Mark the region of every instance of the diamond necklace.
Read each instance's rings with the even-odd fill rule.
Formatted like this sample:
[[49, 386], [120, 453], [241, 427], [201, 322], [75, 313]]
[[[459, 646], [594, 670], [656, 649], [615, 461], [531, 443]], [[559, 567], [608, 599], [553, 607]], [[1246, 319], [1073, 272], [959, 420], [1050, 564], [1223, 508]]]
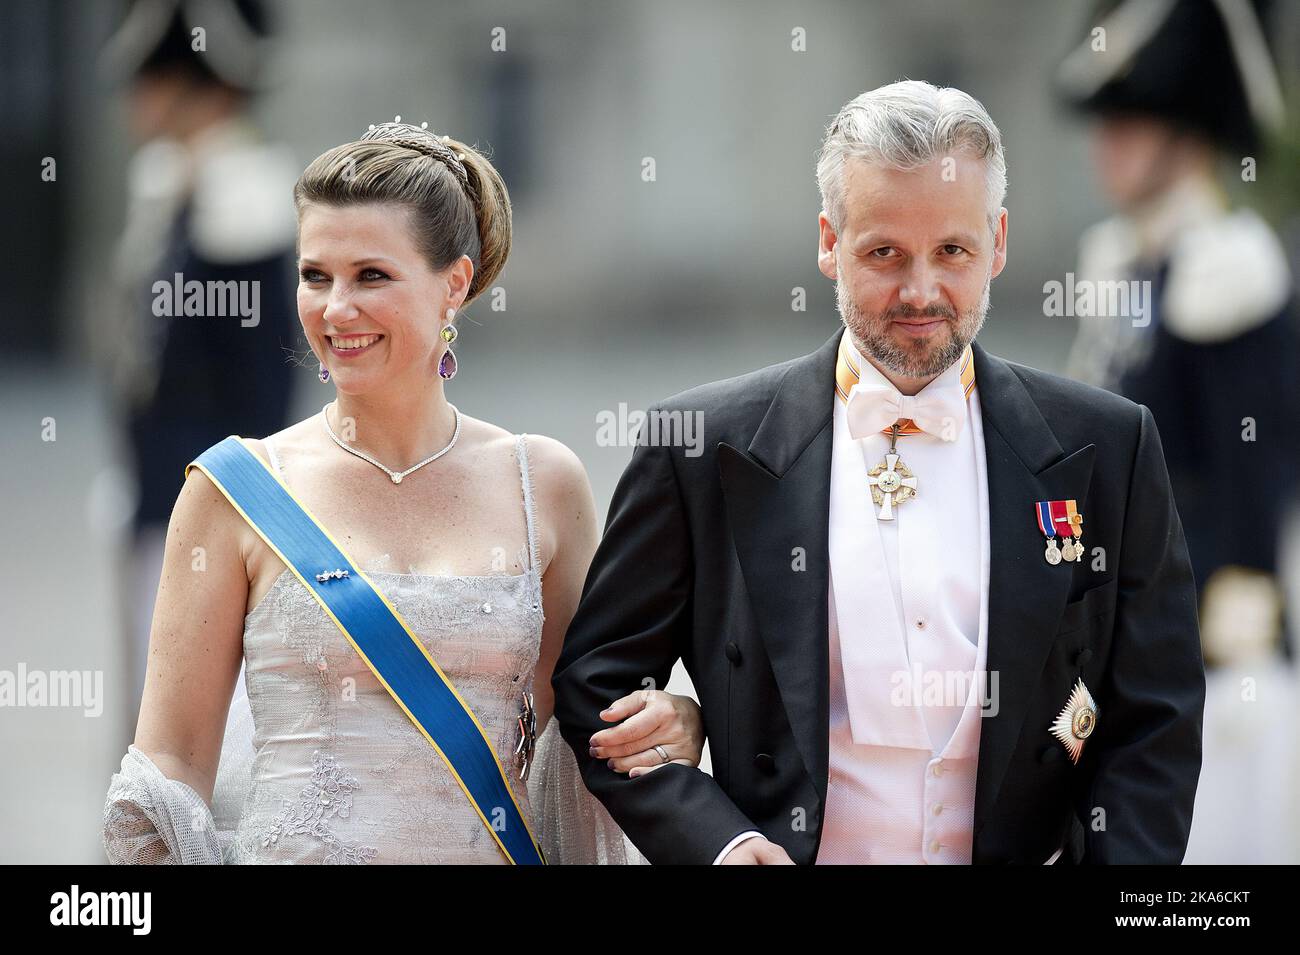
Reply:
[[342, 449], [357, 456], [383, 470], [390, 478], [394, 484], [400, 484], [404, 477], [437, 459], [452, 449], [458, 439], [461, 429], [461, 415], [455, 405], [449, 404], [453, 411], [455, 419], [454, 433], [447, 445], [437, 452], [404, 471], [396, 472], [390, 469], [369, 455], [346, 444], [337, 436], [329, 424], [327, 410], [330, 403], [322, 407], [322, 416], [326, 430], [333, 441]]

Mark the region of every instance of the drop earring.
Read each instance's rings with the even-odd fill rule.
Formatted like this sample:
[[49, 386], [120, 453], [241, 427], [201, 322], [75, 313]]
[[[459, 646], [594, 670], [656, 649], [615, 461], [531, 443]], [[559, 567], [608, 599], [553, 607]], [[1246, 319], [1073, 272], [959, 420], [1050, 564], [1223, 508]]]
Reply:
[[318, 374], [319, 380], [323, 383], [327, 383], [330, 378], [330, 372], [323, 362], [319, 366], [319, 370]]
[[450, 380], [456, 375], [458, 368], [457, 359], [450, 346], [458, 338], [458, 331], [452, 322], [455, 317], [455, 309], [448, 307], [446, 314], [448, 324], [441, 330], [440, 335], [448, 346], [438, 364], [438, 374], [445, 380]]

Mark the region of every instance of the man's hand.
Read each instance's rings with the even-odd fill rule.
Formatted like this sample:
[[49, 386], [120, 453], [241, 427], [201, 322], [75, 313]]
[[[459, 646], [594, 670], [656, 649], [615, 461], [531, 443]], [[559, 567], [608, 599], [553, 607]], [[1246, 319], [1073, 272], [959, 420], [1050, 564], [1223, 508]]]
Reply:
[[757, 836], [747, 839], [735, 846], [724, 858], [720, 864], [725, 865], [795, 865], [783, 848], [761, 836]]
[[[618, 726], [599, 731], [590, 738], [590, 752], [593, 757], [607, 759], [610, 769], [636, 777], [672, 762], [694, 767], [698, 765], [705, 740], [698, 704], [688, 697], [648, 689], [634, 692], [616, 701], [598, 715], [607, 722], [621, 722]], [[666, 761], [656, 746], [662, 747], [669, 757]]]

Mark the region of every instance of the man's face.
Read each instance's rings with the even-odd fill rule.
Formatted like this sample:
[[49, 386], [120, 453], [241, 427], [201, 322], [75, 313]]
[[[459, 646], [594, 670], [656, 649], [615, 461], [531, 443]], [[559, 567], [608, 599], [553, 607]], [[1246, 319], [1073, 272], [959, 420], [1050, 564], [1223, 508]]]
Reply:
[[990, 282], [1006, 264], [1007, 210], [1000, 210], [996, 237], [989, 225], [983, 160], [957, 154], [905, 172], [852, 158], [843, 166], [844, 221], [838, 235], [824, 213], [820, 216], [819, 269], [837, 282], [837, 299], [842, 317], [856, 344], [879, 366], [904, 378], [932, 378], [953, 363], [979, 331], [988, 307]]

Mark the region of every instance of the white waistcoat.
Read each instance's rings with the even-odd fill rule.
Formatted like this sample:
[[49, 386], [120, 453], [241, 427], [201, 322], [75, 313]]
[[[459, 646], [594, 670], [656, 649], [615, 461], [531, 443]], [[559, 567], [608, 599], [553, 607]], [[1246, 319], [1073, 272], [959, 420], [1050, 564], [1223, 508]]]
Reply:
[[[830, 751], [828, 789], [818, 863], [970, 864], [976, 772], [987, 647], [989, 540], [986, 463], [977, 384], [966, 405], [966, 421], [954, 442], [925, 434], [899, 436], [900, 457], [918, 479], [917, 496], [895, 508], [893, 521], [878, 521], [866, 477], [867, 468], [883, 461], [890, 439], [883, 433], [855, 441], [849, 433], [844, 402], [835, 400], [829, 524]], [[859, 355], [862, 381], [886, 380]], [[956, 363], [927, 387], [950, 383], [959, 373]]]

